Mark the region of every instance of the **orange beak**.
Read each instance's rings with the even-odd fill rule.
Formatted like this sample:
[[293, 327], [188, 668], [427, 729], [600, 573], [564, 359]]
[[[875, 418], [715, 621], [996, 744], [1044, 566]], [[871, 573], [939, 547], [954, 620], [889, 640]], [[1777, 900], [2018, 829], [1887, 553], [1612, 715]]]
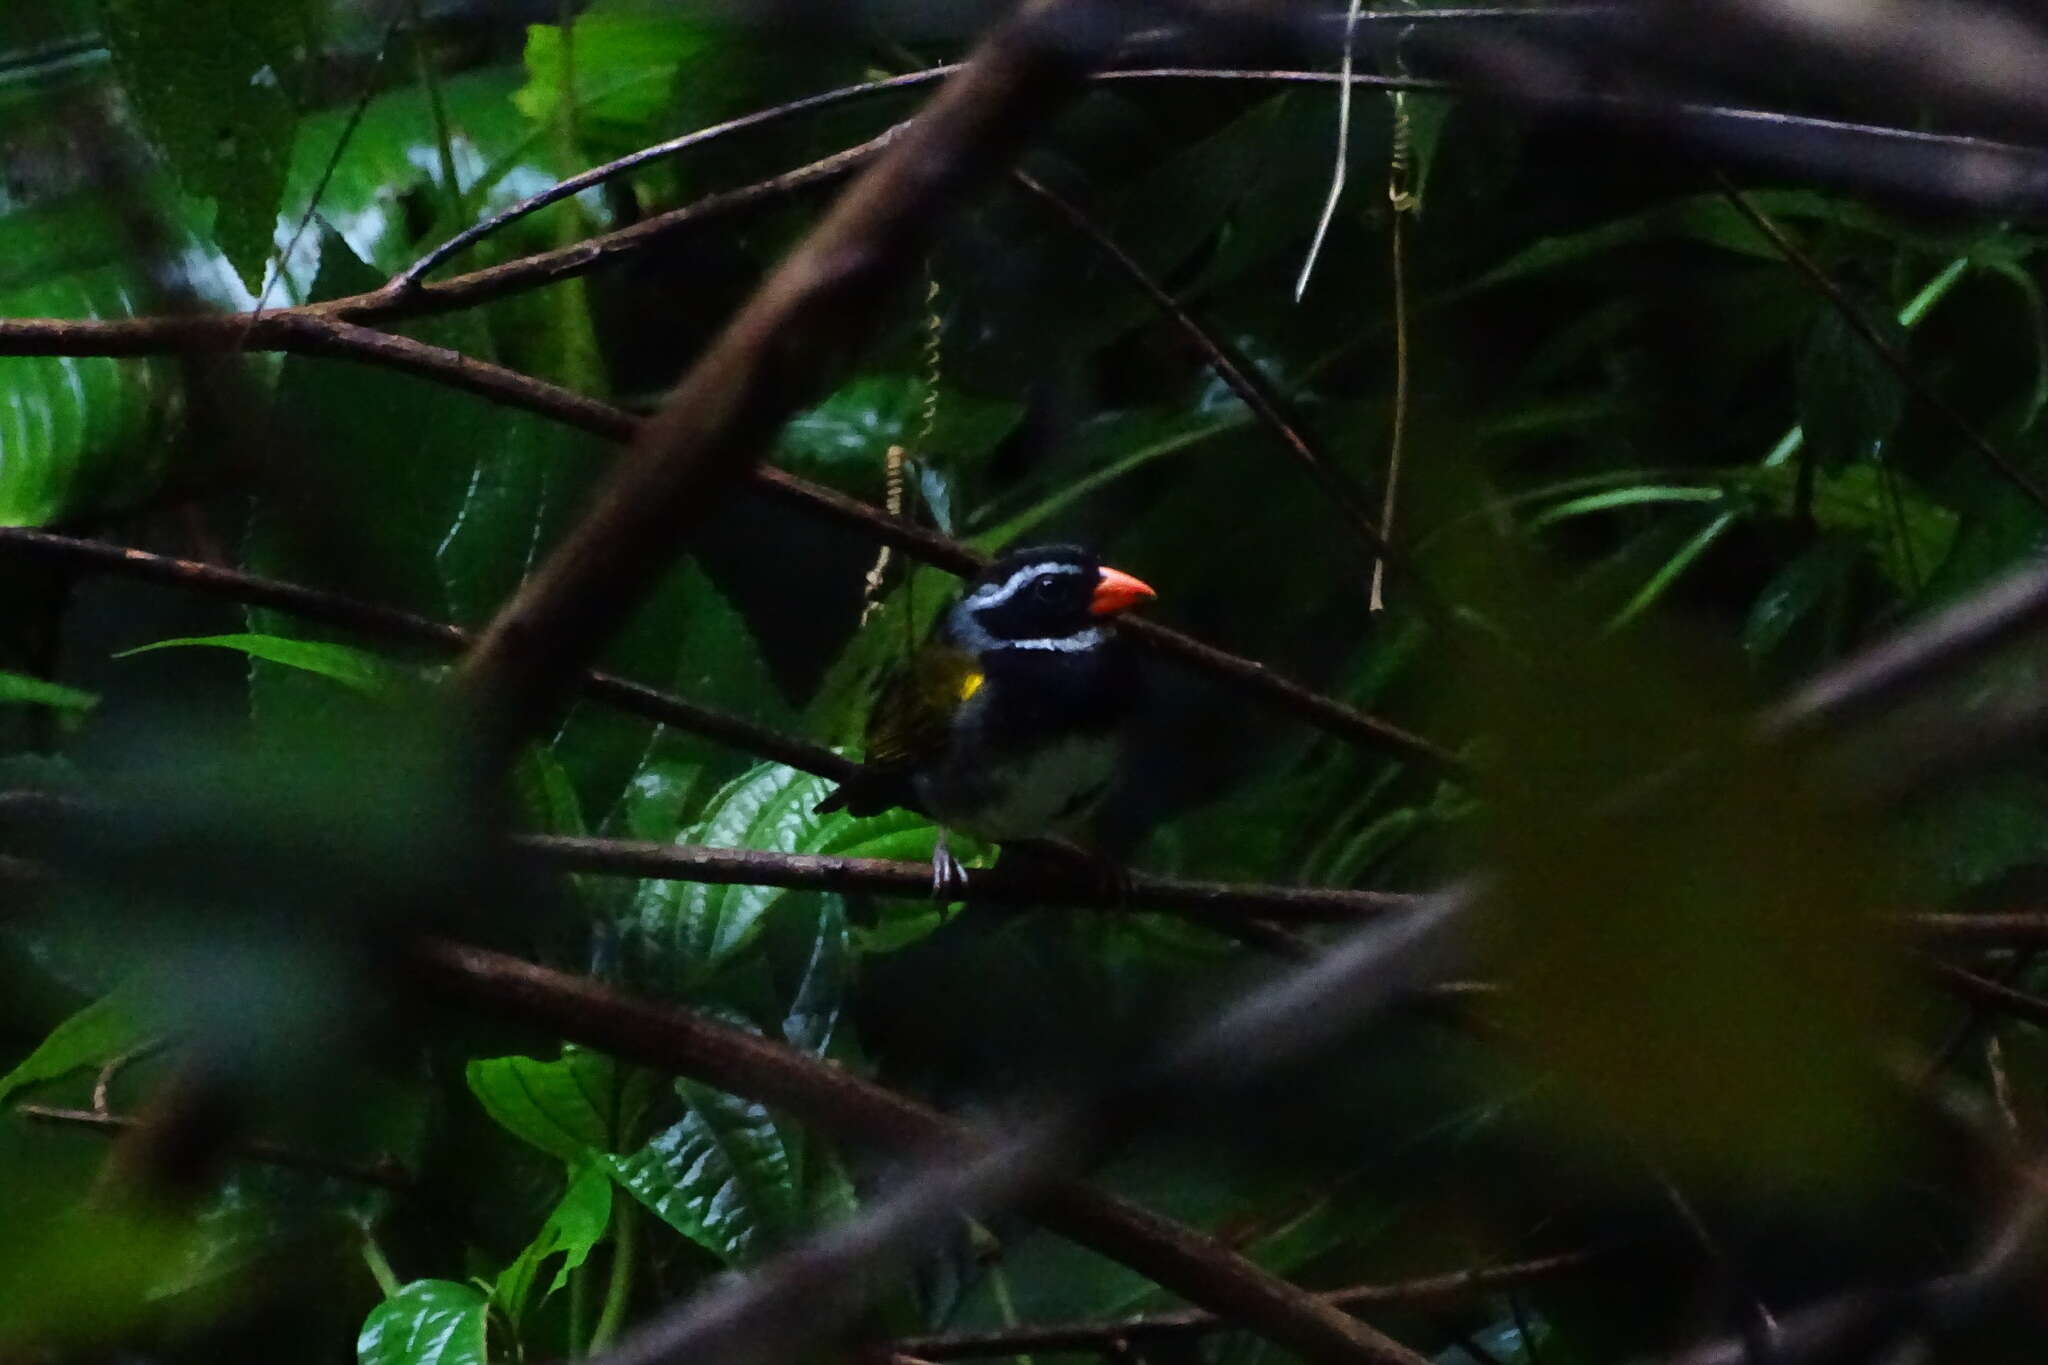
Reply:
[[1117, 614], [1144, 600], [1157, 597], [1155, 590], [1135, 577], [1116, 569], [1104, 566], [1090, 604], [1090, 614], [1099, 617]]

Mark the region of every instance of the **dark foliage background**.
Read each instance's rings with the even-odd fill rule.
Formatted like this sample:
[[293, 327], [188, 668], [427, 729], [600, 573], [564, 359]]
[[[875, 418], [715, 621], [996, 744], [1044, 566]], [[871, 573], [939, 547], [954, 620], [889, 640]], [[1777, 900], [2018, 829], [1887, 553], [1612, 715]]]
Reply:
[[[1162, 660], [1128, 777], [1100, 836], [1136, 868], [1183, 877], [1422, 892], [1484, 864], [1500, 879], [1474, 972], [1506, 991], [1391, 1017], [1245, 1089], [1187, 1094], [1095, 1178], [1314, 1289], [1600, 1252], [1532, 1283], [1364, 1310], [1372, 1323], [1438, 1361], [1572, 1365], [1649, 1358], [1846, 1290], [1914, 1284], [1964, 1265], [2013, 1200], [2007, 1171], [2040, 1141], [2047, 1062], [2038, 1030], [1928, 987], [1899, 915], [2033, 911], [2048, 840], [2048, 763], [2024, 735], [1898, 795], [1906, 770], [2040, 687], [2034, 656], [2005, 657], [1858, 747], [1754, 752], [1741, 719], [1767, 698], [2034, 560], [2048, 513], [1958, 427], [1975, 429], [2026, 479], [2047, 480], [2048, 334], [2036, 223], [1603, 115], [1441, 93], [1356, 93], [1346, 189], [1302, 300], [1294, 288], [1334, 168], [1335, 90], [1253, 78], [1121, 80], [1096, 86], [1024, 160], [1285, 397], [1318, 451], [1379, 504], [1402, 351], [1409, 407], [1389, 609], [1367, 610], [1370, 554], [1322, 488], [1097, 243], [1009, 181], [958, 217], [835, 390], [786, 429], [778, 467], [879, 504], [891, 445], [909, 450], [912, 515], [975, 548], [1076, 538], [1158, 587], [1157, 617], [1455, 750], [1476, 780], [1329, 737]], [[451, 933], [702, 1011], [1000, 1128], [1046, 1097], [1124, 1083], [1134, 1062], [1272, 967], [1217, 928], [1132, 907], [1004, 910], [814, 890], [534, 873], [478, 834], [434, 690], [443, 655], [218, 594], [87, 572], [9, 541], [0, 559], [0, 819], [0, 1359], [335, 1360], [421, 1365], [600, 1354], [633, 1325], [917, 1180], [916, 1155], [847, 1143], [741, 1097], [413, 999], [374, 946], [420, 929]], [[45, 0], [0, 14], [0, 317], [98, 319], [298, 305], [371, 290], [459, 228], [590, 165], [782, 101], [959, 57], [984, 16], [935, 6], [764, 16], [647, 0], [371, 6], [310, 0]], [[304, 354], [31, 355], [0, 341], [0, 519], [260, 573], [479, 628], [568, 526], [614, 455], [608, 441], [410, 374]], [[851, 752], [873, 687], [955, 586], [897, 557], [862, 629], [870, 539], [755, 489], [732, 498], [604, 655], [611, 672]], [[680, 234], [588, 275], [392, 328], [638, 411], [648, 410], [827, 201], [814, 187]], [[920, 817], [813, 816], [828, 781], [586, 698], [517, 767], [513, 818], [527, 831], [921, 861], [935, 834]], [[1178, 1307], [1140, 1273], [1001, 1215], [874, 1274], [859, 1334], [879, 1342]], [[730, 134], [516, 222], [442, 273], [516, 260], [780, 173], [880, 133], [926, 94], [882, 93]], [[2039, 128], [1843, 68], [1565, 37], [1561, 50], [1665, 96], [2018, 139]], [[166, 1109], [195, 1095], [232, 1117], [212, 1161], [148, 1150]], [[2003, 1305], [1939, 1358], [2038, 1360], [2039, 1318]], [[1156, 1360], [1255, 1365], [1284, 1351], [1226, 1329], [1130, 1346]], [[1942, 950], [2025, 993], [2046, 984], [2023, 932]], [[1923, 403], [1750, 212], [1779, 227], [1941, 402]], [[1387, 166], [1397, 116], [1413, 153], [1397, 306]], [[1499, 70], [1375, 38], [1360, 72]], [[1542, 46], [1553, 6], [1460, 29]], [[1679, 764], [1671, 799], [1616, 809], [1612, 793]], [[1279, 46], [1257, 59], [1329, 71], [1335, 52]], [[101, 813], [52, 821], [53, 792]]]

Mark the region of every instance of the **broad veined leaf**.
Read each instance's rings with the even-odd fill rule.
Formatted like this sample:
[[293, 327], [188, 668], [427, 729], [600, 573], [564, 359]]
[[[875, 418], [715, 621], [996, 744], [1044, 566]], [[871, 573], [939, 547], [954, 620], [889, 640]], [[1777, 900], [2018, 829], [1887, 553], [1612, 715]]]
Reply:
[[[430, 616], [472, 623], [486, 618], [523, 578], [595, 468], [594, 442], [533, 418], [401, 375], [292, 356], [281, 369], [278, 404], [318, 443], [305, 452], [302, 475], [252, 515], [247, 560], [258, 570], [396, 605]], [[325, 234], [317, 294], [353, 293], [376, 279], [338, 238]], [[492, 348], [480, 318], [433, 319], [411, 330], [422, 340], [488, 358]], [[251, 694], [255, 709], [319, 703], [259, 667]], [[306, 627], [277, 612], [252, 612], [252, 626], [262, 634], [299, 637]], [[350, 554], [330, 554], [322, 538], [333, 527], [346, 527]]]
[[802, 1227], [804, 1207], [792, 1145], [765, 1107], [685, 1079], [676, 1084], [687, 1110], [683, 1118], [631, 1155], [604, 1158], [620, 1184], [672, 1227], [729, 1264], [742, 1265], [756, 1261]]
[[475, 1286], [443, 1280], [419, 1280], [411, 1283], [369, 1312], [357, 1341], [358, 1365], [487, 1365], [487, 1326], [489, 1299]]
[[[837, 853], [852, 856], [929, 857], [936, 833], [928, 821], [907, 812], [890, 812], [871, 819], [856, 819], [841, 811], [818, 816], [812, 809], [833, 787], [829, 781], [771, 763], [751, 770], [713, 796], [698, 824], [680, 834], [678, 842], [793, 853]], [[818, 896], [774, 887], [643, 881], [627, 917], [630, 946], [639, 971], [671, 982], [705, 980], [759, 938], [769, 914], [802, 913], [790, 898]]]
[[[515, 1325], [566, 1283], [570, 1273], [582, 1265], [607, 1232], [612, 1216], [613, 1181], [608, 1170], [594, 1161], [586, 1160], [571, 1165], [565, 1192], [534, 1238], [498, 1278], [493, 1296]], [[548, 1259], [558, 1256], [562, 1259], [547, 1287], [535, 1298], [532, 1290]]]
[[0, 704], [12, 702], [46, 706], [69, 711], [87, 711], [97, 704], [98, 698], [95, 694], [37, 678], [0, 669]]
[[[129, 504], [152, 490], [162, 473], [169, 432], [178, 410], [178, 393], [172, 374], [161, 361], [59, 356], [0, 356], [0, 525], [38, 525]], [[57, 276], [0, 293], [0, 315], [21, 317], [118, 318], [132, 314], [136, 301], [120, 270], [110, 267]], [[28, 228], [36, 216], [27, 214], [8, 223], [8, 234]]]
[[25, 1088], [63, 1077], [83, 1068], [101, 1066], [139, 1043], [146, 1035], [146, 1025], [136, 1003], [127, 991], [118, 989], [88, 1005], [56, 1026], [27, 1057], [0, 1079], [0, 1103]]
[[573, 1165], [595, 1152], [609, 1150], [626, 1140], [646, 1106], [649, 1082], [647, 1073], [620, 1065], [605, 1055], [568, 1046], [555, 1062], [520, 1056], [472, 1060], [465, 1071], [469, 1087], [492, 1118], [502, 1127], [533, 1146]]
[[252, 292], [261, 286], [289, 161], [296, 113], [284, 86], [308, 34], [309, 10], [293, 0], [220, 0], [199, 6], [171, 0], [99, 0], [105, 38], [113, 51], [125, 90], [178, 181], [188, 193], [212, 200], [216, 210], [214, 238]]
[[124, 659], [169, 648], [204, 647], [227, 649], [292, 669], [325, 677], [356, 691], [372, 695], [386, 694], [415, 678], [401, 667], [367, 650], [339, 644], [252, 633], [237, 633], [203, 637], [184, 637], [154, 642], [114, 654], [113, 658]]

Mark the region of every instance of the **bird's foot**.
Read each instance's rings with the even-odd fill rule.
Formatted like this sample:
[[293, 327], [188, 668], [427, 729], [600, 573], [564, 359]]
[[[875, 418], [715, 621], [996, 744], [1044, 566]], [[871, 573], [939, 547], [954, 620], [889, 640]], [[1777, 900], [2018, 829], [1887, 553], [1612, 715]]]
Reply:
[[967, 871], [950, 850], [946, 833], [942, 828], [932, 855], [932, 897], [939, 901], [957, 901], [965, 898], [968, 887]]

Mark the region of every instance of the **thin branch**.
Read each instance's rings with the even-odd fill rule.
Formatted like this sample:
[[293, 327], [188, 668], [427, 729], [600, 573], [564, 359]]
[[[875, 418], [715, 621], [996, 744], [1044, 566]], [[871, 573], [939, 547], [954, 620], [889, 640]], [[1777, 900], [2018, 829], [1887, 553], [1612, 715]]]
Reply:
[[1368, 561], [1389, 554], [1364, 491], [1306, 436], [1301, 417], [1250, 361], [1195, 317], [1084, 210], [1022, 169], [1013, 171], [1012, 178], [1086, 238], [1182, 330], [1215, 372], [1263, 425], [1270, 429], [1338, 507], [1348, 528], [1363, 545]]
[[[367, 1167], [262, 1141], [249, 1141], [228, 1147], [228, 1156], [404, 1193], [410, 1191], [416, 1182], [397, 1161], [385, 1158]], [[135, 1116], [21, 1103], [12, 1112], [24, 1118], [118, 1137], [135, 1130], [140, 1122]]]
[[[734, 884], [928, 898], [932, 887], [928, 863], [562, 836], [530, 836], [518, 840], [516, 846], [572, 871], [718, 884]], [[1235, 923], [1249, 917], [1290, 925], [1361, 922], [1374, 916], [1412, 911], [1422, 898], [1398, 893], [1191, 881], [1131, 872], [1128, 879], [1128, 908], [1172, 911], [1196, 920]], [[971, 904], [1100, 908], [1105, 898], [1098, 880], [1078, 871], [1070, 876], [1044, 859], [1020, 866], [1006, 862], [973, 873], [965, 899]]]
[[[1236, 1328], [1238, 1324], [1199, 1310], [1111, 1319], [1022, 1326], [1008, 1329], [939, 1333], [894, 1340], [886, 1349], [933, 1361], [999, 1356], [1035, 1352], [1093, 1352], [1116, 1355], [1126, 1348], [1157, 1341], [1190, 1337]], [[1322, 1301], [1350, 1310], [1376, 1307], [1431, 1308], [1457, 1303], [1481, 1294], [1543, 1282], [1578, 1271], [1602, 1259], [1604, 1253], [1587, 1250], [1384, 1284], [1363, 1285], [1317, 1294]]]
[[1908, 357], [1877, 329], [1835, 281], [1793, 239], [1724, 175], [1716, 173], [1723, 195], [1756, 230], [1822, 294], [1832, 308], [1897, 378], [1905, 389], [1955, 431], [1974, 450], [2041, 511], [2048, 512], [2048, 492], [1987, 437], [1964, 414], [1919, 376]]
[[1923, 963], [1927, 974], [1959, 998], [1988, 1011], [2028, 1022], [2040, 1027], [2048, 1027], [2048, 999], [1991, 980], [1945, 962], [1930, 960]]
[[[789, 1114], [845, 1138], [966, 1163], [971, 1179], [922, 1178], [844, 1227], [718, 1291], [719, 1318], [708, 1325], [702, 1313], [658, 1319], [608, 1360], [619, 1362], [678, 1358], [682, 1345], [708, 1338], [723, 1347], [764, 1348], [817, 1329], [846, 1290], [838, 1271], [847, 1264], [866, 1268], [906, 1238], [953, 1225], [958, 1208], [997, 1188], [1027, 1197], [1027, 1211], [1046, 1227], [1135, 1269], [1179, 1295], [1231, 1319], [1312, 1360], [1416, 1364], [1420, 1360], [1318, 1298], [1265, 1272], [1216, 1241], [1077, 1181], [1046, 1178], [1046, 1150], [1029, 1159], [1016, 1143], [1001, 1146], [901, 1095], [859, 1078], [845, 1069], [683, 1009], [636, 1001], [589, 981], [475, 947], [422, 941], [406, 955], [400, 966], [434, 997], [541, 1027], [632, 1062], [686, 1075]], [[755, 1334], [757, 1305], [771, 1303], [793, 1309], [767, 1321], [768, 1337]], [[703, 1359], [733, 1360], [724, 1349]]]
[[[89, 571], [107, 572], [271, 608], [380, 639], [406, 642], [451, 655], [465, 649], [472, 637], [457, 627], [399, 610], [328, 592], [206, 564], [95, 541], [24, 528], [0, 527], [0, 554], [18, 554]], [[858, 766], [828, 749], [612, 674], [590, 671], [580, 683], [583, 694], [649, 720], [674, 727], [832, 780], [845, 780]]]
[[897, 283], [917, 264], [934, 229], [981, 179], [1006, 165], [1083, 86], [1083, 78], [1120, 21], [1117, 7], [1094, 8], [1090, 0], [1052, 0], [1028, 7], [989, 38], [763, 283], [637, 434], [593, 504], [486, 628], [456, 679], [483, 727], [485, 755], [503, 759], [555, 712], [570, 683], [631, 612], [723, 495], [759, 465], [787, 417], [821, 394], [831, 373], [859, 346]]
[[[2038, 1274], [2048, 1202], [2023, 1176], [2006, 1215], [1970, 1268], [1901, 1290], [1853, 1292], [1800, 1309], [1781, 1318], [1775, 1359], [1787, 1365], [1811, 1361], [1840, 1361], [1868, 1358], [1901, 1334], [1930, 1324], [1955, 1327], [1983, 1314], [2005, 1299], [2028, 1291]], [[1747, 1347], [1737, 1339], [1704, 1344], [1671, 1359], [1667, 1365], [1747, 1365]]]
[[570, 177], [467, 228], [417, 260], [391, 280], [388, 287], [402, 294], [418, 287], [432, 271], [513, 222], [578, 193], [716, 139], [791, 116], [882, 93], [918, 87], [937, 81], [961, 69], [960, 62], [904, 75], [873, 80], [804, 97], [687, 133]]

